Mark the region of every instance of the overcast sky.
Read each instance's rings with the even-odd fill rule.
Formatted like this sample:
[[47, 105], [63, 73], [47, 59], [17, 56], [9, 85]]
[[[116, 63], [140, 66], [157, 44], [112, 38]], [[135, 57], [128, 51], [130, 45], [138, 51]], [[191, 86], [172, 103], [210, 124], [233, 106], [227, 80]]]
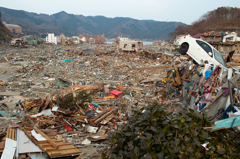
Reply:
[[0, 0], [0, 6], [12, 9], [23, 10], [31, 12], [39, 13], [52, 14], [62, 11], [73, 14], [88, 16], [102, 15], [108, 17], [129, 17], [141, 20], [145, 19], [149, 19], [159, 21], [176, 21], [185, 23], [190, 24], [200, 18], [201, 16], [209, 11], [216, 9], [223, 6], [236, 7], [240, 8], [240, 0]]

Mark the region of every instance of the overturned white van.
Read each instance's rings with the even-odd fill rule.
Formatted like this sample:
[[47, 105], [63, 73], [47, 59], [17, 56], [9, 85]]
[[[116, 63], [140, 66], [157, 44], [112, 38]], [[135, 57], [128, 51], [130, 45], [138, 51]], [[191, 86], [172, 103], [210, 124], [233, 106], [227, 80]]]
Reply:
[[207, 60], [209, 64], [219, 65], [222, 66], [226, 66], [226, 64], [223, 58], [219, 52], [216, 49], [206, 42], [200, 39], [198, 39], [194, 38], [189, 35], [186, 35], [180, 40], [180, 44], [179, 53], [183, 55], [187, 54], [187, 55], [191, 56], [196, 63], [201, 64], [205, 61]]

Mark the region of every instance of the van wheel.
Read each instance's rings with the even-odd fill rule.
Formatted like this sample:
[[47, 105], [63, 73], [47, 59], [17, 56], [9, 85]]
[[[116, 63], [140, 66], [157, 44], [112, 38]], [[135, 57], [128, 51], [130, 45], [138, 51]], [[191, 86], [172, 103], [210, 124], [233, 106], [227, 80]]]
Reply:
[[180, 47], [179, 52], [181, 55], [185, 55], [187, 53], [189, 46], [187, 43], [183, 43]]

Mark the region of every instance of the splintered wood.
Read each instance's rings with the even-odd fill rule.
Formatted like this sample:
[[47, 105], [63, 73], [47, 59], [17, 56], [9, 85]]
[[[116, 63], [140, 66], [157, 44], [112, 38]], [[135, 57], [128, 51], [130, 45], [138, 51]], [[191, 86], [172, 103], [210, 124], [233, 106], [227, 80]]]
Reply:
[[97, 90], [100, 88], [98, 86], [86, 85], [71, 85], [68, 87], [72, 88], [73, 92], [82, 91], [80, 90], [85, 90], [92, 91]]
[[0, 143], [0, 157], [2, 155], [5, 145], [5, 143], [6, 137], [4, 137]]
[[16, 141], [16, 129], [8, 128], [7, 131], [7, 136], [6, 137], [8, 138]]
[[35, 129], [36, 132], [44, 137], [47, 140], [42, 141], [38, 141], [32, 136], [31, 131], [34, 129], [32, 128], [25, 128], [24, 131], [27, 136], [37, 145], [44, 151], [52, 158], [61, 157], [72, 155], [77, 155], [81, 153], [78, 149], [71, 144], [72, 143], [65, 142], [62, 140], [57, 140], [57, 137], [52, 135], [50, 136], [49, 134], [49, 136], [39, 129]]

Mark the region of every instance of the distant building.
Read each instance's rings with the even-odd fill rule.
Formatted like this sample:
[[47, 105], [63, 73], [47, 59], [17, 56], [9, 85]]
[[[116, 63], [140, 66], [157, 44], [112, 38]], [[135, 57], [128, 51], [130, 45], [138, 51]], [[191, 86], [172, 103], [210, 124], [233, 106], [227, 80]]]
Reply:
[[119, 41], [129, 41], [130, 39], [129, 38], [119, 37], [119, 39], [118, 37]]
[[158, 46], [165, 47], [163, 46], [167, 43], [163, 40], [158, 40], [160, 41], [155, 41], [153, 42], [153, 46]]
[[22, 27], [18, 26], [20, 25], [12, 24], [8, 24], [5, 22], [2, 23], [9, 29], [7, 30], [9, 30], [14, 34], [21, 34], [22, 32]]
[[234, 50], [235, 50], [235, 53], [240, 53], [240, 37], [238, 37], [236, 32], [233, 32], [229, 33], [230, 34], [224, 36], [221, 44], [218, 45], [218, 50], [223, 53], [228, 53]]
[[38, 40], [38, 37], [34, 35], [25, 35], [20, 37], [22, 41], [36, 40]]
[[61, 43], [61, 37], [60, 36], [56, 36], [57, 38], [57, 42], [58, 44]]
[[86, 43], [86, 36], [85, 38], [84, 34], [79, 34], [79, 37], [80, 43]]
[[83, 35], [85, 34], [79, 34], [79, 38], [81, 39], [86, 36]]
[[[105, 43], [105, 35], [96, 35], [94, 36], [86, 36], [85, 39], [86, 37], [86, 42], [92, 44], [101, 44]], [[81, 35], [80, 39], [82, 39], [82, 37], [83, 39], [82, 34], [79, 35]]]
[[234, 44], [236, 44], [232, 42], [228, 42], [226, 43], [217, 45], [219, 46], [217, 47], [219, 52], [224, 53], [228, 53], [234, 50]]
[[61, 36], [57, 36], [57, 41], [58, 45], [60, 42], [61, 44], [64, 38], [65, 40], [65, 35], [63, 33], [61, 34], [59, 35]]
[[222, 44], [223, 37], [225, 34], [226, 33], [219, 32], [209, 31], [211, 32], [207, 32], [203, 34], [204, 40], [205, 41], [212, 45], [214, 48], [218, 50], [218, 46], [221, 44]]
[[54, 36], [54, 33], [48, 33], [48, 36], [46, 36], [46, 43], [50, 43], [58, 45], [57, 44], [57, 37]]
[[75, 45], [80, 44], [80, 41], [79, 36], [72, 36], [72, 40]]
[[101, 44], [105, 43], [105, 35], [104, 34], [102, 35], [97, 35], [93, 38], [95, 38], [95, 44]]
[[235, 44], [233, 46], [234, 51], [235, 49], [235, 53], [240, 53], [240, 41], [239, 41], [235, 42]]
[[192, 37], [194, 38], [203, 40], [204, 39], [203, 34], [204, 33], [198, 33], [193, 36]]
[[81, 39], [80, 37], [80, 42], [82, 43], [86, 43], [86, 37], [82, 37]]
[[137, 51], [138, 49], [142, 49], [143, 45], [143, 42], [139, 41], [131, 40], [127, 38], [118, 37], [118, 39], [119, 39], [117, 43], [118, 43], [118, 48], [123, 51]]
[[228, 42], [235, 42], [240, 41], [240, 37], [238, 37], [236, 32], [231, 32], [231, 33], [223, 37], [223, 43]]
[[12, 38], [11, 43], [11, 45], [14, 45], [12, 46], [17, 45], [21, 45], [22, 41], [20, 38]]

